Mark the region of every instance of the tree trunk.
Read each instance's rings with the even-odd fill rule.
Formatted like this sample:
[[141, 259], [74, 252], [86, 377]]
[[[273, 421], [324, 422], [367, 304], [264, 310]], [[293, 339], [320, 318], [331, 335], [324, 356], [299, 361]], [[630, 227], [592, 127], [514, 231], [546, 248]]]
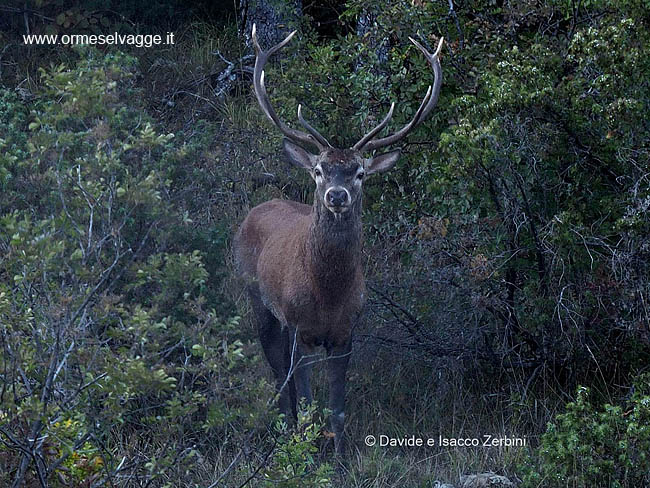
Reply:
[[256, 24], [258, 40], [264, 50], [284, 39], [288, 33], [297, 28], [302, 15], [302, 0], [241, 0], [239, 8], [240, 21], [239, 26], [241, 34], [246, 39], [246, 43], [250, 45], [250, 37], [253, 24]]
[[359, 39], [364, 40], [369, 43], [372, 50], [376, 51], [379, 64], [383, 70], [386, 65], [388, 60], [388, 54], [390, 46], [389, 40], [385, 38], [381, 39], [377, 36], [378, 30], [376, 25], [377, 11], [371, 8], [363, 11], [358, 19], [356, 32]]

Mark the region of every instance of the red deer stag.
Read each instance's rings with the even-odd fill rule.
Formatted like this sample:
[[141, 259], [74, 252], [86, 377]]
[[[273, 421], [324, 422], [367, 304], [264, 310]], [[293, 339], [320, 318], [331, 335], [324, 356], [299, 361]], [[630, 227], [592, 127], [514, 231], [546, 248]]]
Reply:
[[[296, 413], [296, 399], [312, 400], [310, 385], [311, 361], [308, 357], [317, 346], [325, 346], [329, 388], [329, 407], [332, 413], [330, 421], [335, 437], [335, 451], [340, 454], [343, 450], [344, 394], [347, 369], [351, 351], [351, 332], [364, 304], [366, 293], [361, 261], [362, 233], [362, 183], [367, 176], [391, 169], [399, 158], [399, 150], [365, 158], [363, 154], [398, 142], [426, 118], [437, 102], [442, 80], [439, 58], [443, 40], [433, 55], [414, 39], [410, 40], [426, 57], [434, 73], [434, 80], [412, 120], [396, 133], [382, 138], [376, 137], [388, 123], [393, 113], [394, 103], [381, 123], [365, 135], [350, 149], [336, 149], [304, 119], [299, 105], [297, 117], [307, 132], [291, 128], [281, 121], [271, 105], [264, 83], [264, 68], [270, 56], [286, 45], [294, 35], [295, 31], [266, 52], [261, 49], [253, 26], [252, 39], [256, 52], [254, 72], [254, 92], [264, 113], [285, 136], [283, 143], [285, 153], [291, 163], [308, 171], [316, 185], [312, 206], [276, 198], [250, 210], [234, 239], [233, 249], [239, 271], [246, 281], [262, 347], [275, 376], [280, 395], [278, 408], [288, 416]], [[318, 154], [309, 153], [304, 146], [318, 147]]]

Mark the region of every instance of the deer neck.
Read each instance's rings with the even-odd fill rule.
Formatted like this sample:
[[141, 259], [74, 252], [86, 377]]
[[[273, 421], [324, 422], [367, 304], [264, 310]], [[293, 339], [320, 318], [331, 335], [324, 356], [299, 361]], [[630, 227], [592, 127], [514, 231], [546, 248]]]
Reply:
[[361, 222], [361, 197], [349, 209], [338, 218], [321, 203], [316, 198], [311, 213], [312, 219], [307, 245], [309, 249], [307, 254], [309, 261], [308, 266], [312, 273], [315, 283], [325, 299], [334, 298], [347, 290], [355, 281], [361, 260], [362, 227]]

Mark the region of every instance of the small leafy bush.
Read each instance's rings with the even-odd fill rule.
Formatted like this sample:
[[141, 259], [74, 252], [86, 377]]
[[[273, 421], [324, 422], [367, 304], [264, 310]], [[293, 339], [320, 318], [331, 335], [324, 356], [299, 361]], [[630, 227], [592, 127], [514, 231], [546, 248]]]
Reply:
[[575, 401], [567, 404], [565, 413], [557, 415], [555, 421], [549, 424], [537, 450], [539, 461], [534, 468], [528, 468], [524, 481], [524, 487], [590, 487], [599, 486], [620, 487], [647, 486], [650, 481], [650, 374], [646, 373], [638, 378], [633, 388], [633, 392], [629, 400], [616, 405], [606, 403], [600, 407], [596, 405], [588, 388], [579, 387]]
[[[173, 133], [162, 132], [142, 105], [141, 94], [133, 82], [138, 73], [134, 57], [82, 48], [75, 50], [76, 62], [40, 70], [40, 84], [31, 103], [20, 99], [10, 90], [0, 90], [0, 351], [0, 485], [39, 483], [43, 486], [110, 484], [124, 475], [154, 486], [172, 486], [200, 476], [202, 461], [215, 450], [235, 455], [244, 436], [274, 419], [270, 400], [274, 396], [267, 382], [253, 373], [260, 358], [253, 353], [218, 279], [223, 273], [226, 242], [213, 236], [224, 230], [200, 228], [187, 208], [199, 182], [204, 185], [209, 179], [187, 178], [183, 169], [203, 155], [204, 147], [188, 136], [182, 144]], [[185, 239], [169, 240], [183, 234]]]
[[315, 403], [310, 406], [300, 405], [297, 425], [291, 429], [281, 417], [275, 424], [275, 443], [272, 460], [263, 473], [264, 487], [280, 486], [284, 488], [298, 488], [302, 487], [319, 488], [326, 488], [332, 486], [331, 478], [333, 474], [331, 466], [327, 463], [319, 464], [314, 457], [318, 451], [318, 443], [322, 437], [323, 424], [316, 419], [317, 407]]

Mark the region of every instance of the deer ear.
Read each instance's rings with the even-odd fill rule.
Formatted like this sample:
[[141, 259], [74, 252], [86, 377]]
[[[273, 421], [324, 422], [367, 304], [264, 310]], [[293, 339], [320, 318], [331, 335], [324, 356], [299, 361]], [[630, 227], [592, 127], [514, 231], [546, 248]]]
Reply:
[[309, 170], [314, 166], [315, 160], [314, 162], [315, 156], [296, 144], [285, 138], [283, 141], [283, 147], [286, 155], [291, 163], [295, 166]]
[[366, 165], [366, 170], [367, 174], [372, 174], [380, 172], [388, 171], [395, 165], [398, 160], [400, 156], [400, 149], [395, 151], [390, 152], [373, 157], [367, 160]]

